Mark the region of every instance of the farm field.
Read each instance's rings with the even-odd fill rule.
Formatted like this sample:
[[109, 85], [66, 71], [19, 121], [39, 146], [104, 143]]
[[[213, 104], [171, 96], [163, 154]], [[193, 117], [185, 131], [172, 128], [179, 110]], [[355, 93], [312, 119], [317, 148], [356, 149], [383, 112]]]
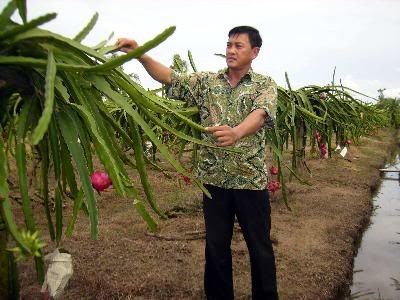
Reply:
[[[201, 191], [193, 185], [188, 185], [171, 170], [171, 179], [164, 177], [160, 172], [149, 170], [149, 177], [158, 203], [161, 209], [168, 212], [170, 219], [161, 222], [157, 234], [149, 233], [143, 220], [136, 212], [130, 199], [120, 198], [111, 188], [97, 197], [99, 212], [99, 239], [95, 241], [90, 240], [89, 220], [80, 212], [72, 238], [64, 238], [61, 246], [73, 255], [74, 274], [60, 299], [203, 299], [203, 279], [204, 247]], [[338, 156], [328, 159], [307, 159], [307, 165], [313, 173], [303, 175], [312, 185], [302, 185], [295, 178], [288, 186], [288, 196], [291, 212], [287, 209], [278, 191], [272, 198], [272, 235], [277, 264], [278, 283], [280, 299], [336, 299], [349, 283], [356, 244], [372, 212], [371, 194], [380, 182], [379, 168], [399, 141], [399, 136], [391, 129], [382, 129], [367, 137], [361, 138], [360, 143], [351, 146], [345, 160]], [[240, 227], [236, 227], [232, 244], [235, 292], [235, 299], [250, 299], [250, 272], [246, 246], [240, 232]], [[40, 287], [36, 281], [35, 268], [32, 259], [19, 264], [21, 295], [22, 299], [37, 299], [41, 298]], [[35, 221], [49, 246], [44, 251], [52, 251], [54, 247], [48, 235], [46, 220], [38, 198], [35, 202]], [[72, 209], [72, 202], [66, 201], [64, 210], [66, 220]], [[15, 207], [16, 219], [22, 219], [20, 211]], [[131, 173], [134, 178], [138, 175]]]

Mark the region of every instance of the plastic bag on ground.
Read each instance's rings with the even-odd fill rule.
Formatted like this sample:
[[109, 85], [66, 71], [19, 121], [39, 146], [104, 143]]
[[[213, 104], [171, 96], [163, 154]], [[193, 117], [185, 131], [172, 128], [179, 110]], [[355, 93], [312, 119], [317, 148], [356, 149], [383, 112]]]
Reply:
[[67, 253], [60, 253], [58, 248], [51, 253], [45, 256], [45, 261], [48, 261], [49, 264], [43, 285], [42, 286], [41, 292], [44, 293], [48, 292], [49, 296], [50, 296], [56, 299], [63, 293], [64, 289], [72, 275], [73, 274], [72, 259], [71, 255]]

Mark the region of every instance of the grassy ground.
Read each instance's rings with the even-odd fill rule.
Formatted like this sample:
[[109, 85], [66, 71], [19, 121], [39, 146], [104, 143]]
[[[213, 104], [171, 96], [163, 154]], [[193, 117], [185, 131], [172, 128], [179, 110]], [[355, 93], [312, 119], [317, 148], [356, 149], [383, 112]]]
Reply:
[[[98, 197], [100, 238], [92, 242], [89, 237], [89, 223], [84, 214], [80, 215], [72, 238], [65, 239], [62, 246], [73, 255], [74, 273], [61, 299], [203, 299], [204, 232], [201, 205], [201, 193], [195, 187], [186, 185], [175, 176], [169, 180], [154, 170], [149, 173], [157, 200], [162, 209], [170, 212], [171, 218], [160, 223], [160, 231], [155, 235], [149, 234], [145, 225], [133, 208], [131, 199], [116, 197], [112, 189]], [[358, 145], [351, 145], [346, 161], [339, 157], [325, 160], [317, 159], [308, 159], [307, 163], [312, 173], [303, 175], [312, 185], [303, 185], [294, 180], [288, 185], [290, 212], [284, 204], [279, 193], [272, 197], [272, 234], [276, 256], [279, 293], [281, 299], [336, 299], [339, 293], [347, 284], [352, 271], [352, 259], [356, 250], [355, 246], [372, 211], [371, 194], [379, 182], [379, 169], [384, 163], [394, 145], [399, 142], [393, 137], [393, 131], [381, 130], [374, 135], [362, 139]], [[237, 226], [232, 243], [235, 295], [235, 299], [251, 299], [250, 274], [247, 247]], [[21, 294], [23, 299], [40, 299], [40, 288], [35, 281], [34, 267], [31, 260], [20, 264]], [[49, 245], [46, 249], [49, 253], [54, 247], [47, 236], [42, 208], [39, 204], [36, 208], [37, 221]], [[70, 203], [66, 203], [66, 211], [71, 212]]]

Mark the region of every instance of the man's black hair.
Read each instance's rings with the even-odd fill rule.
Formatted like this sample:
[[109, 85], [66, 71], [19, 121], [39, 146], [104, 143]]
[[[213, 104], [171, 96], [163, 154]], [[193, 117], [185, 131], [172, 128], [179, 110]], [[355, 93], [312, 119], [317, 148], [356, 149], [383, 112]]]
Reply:
[[234, 35], [241, 34], [245, 33], [248, 34], [249, 40], [252, 48], [257, 47], [261, 48], [262, 44], [262, 39], [260, 35], [258, 30], [250, 26], [239, 26], [231, 29], [228, 34], [228, 38]]

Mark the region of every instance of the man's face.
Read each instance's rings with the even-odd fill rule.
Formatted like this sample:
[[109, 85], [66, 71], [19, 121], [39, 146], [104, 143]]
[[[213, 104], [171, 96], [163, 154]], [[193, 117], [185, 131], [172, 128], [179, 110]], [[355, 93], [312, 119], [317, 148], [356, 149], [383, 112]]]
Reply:
[[226, 58], [227, 66], [231, 69], [235, 70], [236, 69], [241, 69], [245, 68], [250, 67], [252, 60], [257, 57], [260, 48], [256, 47], [252, 48], [247, 33], [232, 35], [229, 39], [227, 43], [226, 52]]

